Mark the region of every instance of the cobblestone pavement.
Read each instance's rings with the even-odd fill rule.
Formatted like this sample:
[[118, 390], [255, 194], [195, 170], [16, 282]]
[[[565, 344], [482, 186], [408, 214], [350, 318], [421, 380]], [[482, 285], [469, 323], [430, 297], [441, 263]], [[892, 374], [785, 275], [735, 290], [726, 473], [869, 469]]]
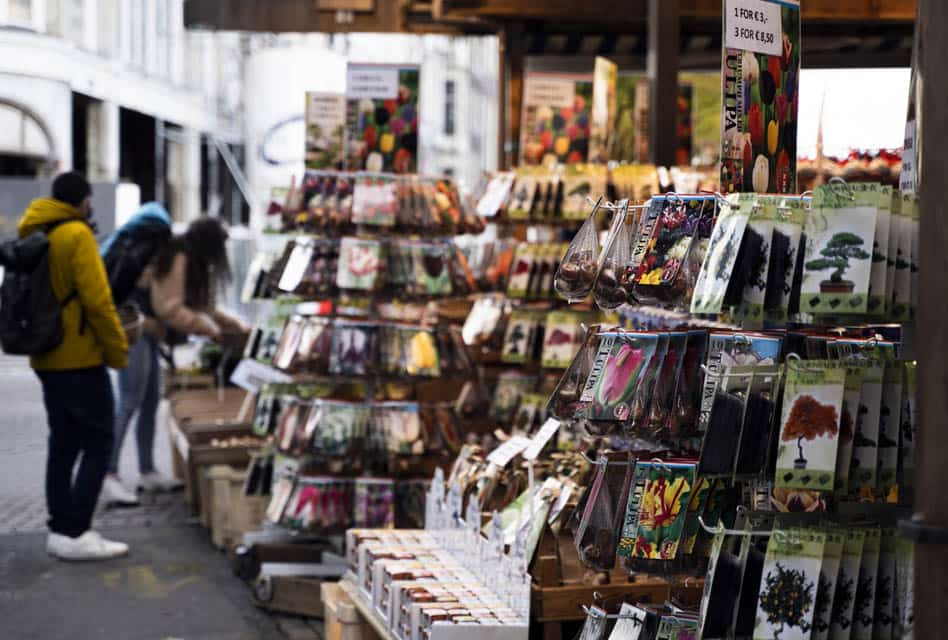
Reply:
[[[39, 383], [23, 358], [0, 357], [0, 638], [147, 640], [262, 640], [292, 637], [319, 638], [311, 625], [298, 619], [273, 618], [253, 605], [249, 589], [233, 575], [225, 556], [212, 548], [207, 533], [195, 523], [180, 493], [144, 497], [140, 508], [99, 510], [93, 526], [131, 545], [129, 557], [102, 563], [62, 563], [45, 555], [46, 517], [44, 490], [47, 427]], [[137, 480], [134, 434], [128, 433], [119, 469], [128, 485]], [[170, 470], [169, 443], [162, 419], [156, 439], [156, 464], [160, 470]], [[299, 636], [301, 628], [309, 629], [310, 636]]]

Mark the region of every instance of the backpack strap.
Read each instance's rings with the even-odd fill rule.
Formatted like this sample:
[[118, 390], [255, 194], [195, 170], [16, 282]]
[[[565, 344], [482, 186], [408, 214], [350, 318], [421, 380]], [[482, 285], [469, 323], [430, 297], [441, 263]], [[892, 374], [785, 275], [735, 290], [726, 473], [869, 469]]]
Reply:
[[[78, 222], [89, 225], [85, 220], [73, 218], [68, 218], [49, 223], [43, 226], [44, 232], [48, 235], [54, 230], [62, 225], [74, 222]], [[74, 289], [60, 301], [60, 305], [64, 308], [74, 300], [78, 299], [78, 290]], [[80, 316], [79, 335], [83, 335], [86, 325], [86, 318], [85, 309], [80, 306]]]

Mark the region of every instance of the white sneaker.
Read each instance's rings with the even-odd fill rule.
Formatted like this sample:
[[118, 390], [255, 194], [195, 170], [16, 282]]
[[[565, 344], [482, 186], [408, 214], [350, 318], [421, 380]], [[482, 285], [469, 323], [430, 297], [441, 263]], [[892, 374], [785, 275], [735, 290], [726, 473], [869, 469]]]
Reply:
[[181, 481], [164, 475], [156, 471], [142, 474], [138, 487], [140, 491], [151, 493], [172, 492], [180, 489], [184, 486]]
[[139, 501], [137, 495], [121, 484], [117, 477], [109, 475], [105, 478], [101, 494], [101, 499], [106, 506], [123, 506], [130, 507], [139, 505]]
[[54, 533], [50, 533], [47, 540], [47, 553], [62, 560], [73, 561], [86, 561], [110, 559], [126, 555], [128, 551], [128, 545], [103, 538], [98, 532], [89, 530], [77, 538]]

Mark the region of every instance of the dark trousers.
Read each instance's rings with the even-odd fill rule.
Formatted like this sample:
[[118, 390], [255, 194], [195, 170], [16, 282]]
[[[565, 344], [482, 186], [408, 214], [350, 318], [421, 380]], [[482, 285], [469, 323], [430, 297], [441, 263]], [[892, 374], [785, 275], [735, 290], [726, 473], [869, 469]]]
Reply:
[[[77, 538], [89, 529], [108, 466], [113, 443], [114, 399], [107, 368], [102, 366], [96, 368], [59, 371], [36, 371], [42, 384], [49, 425], [48, 456], [46, 479], [46, 495], [49, 514], [49, 528], [52, 532]], [[78, 471], [74, 474], [77, 459], [79, 463]]]

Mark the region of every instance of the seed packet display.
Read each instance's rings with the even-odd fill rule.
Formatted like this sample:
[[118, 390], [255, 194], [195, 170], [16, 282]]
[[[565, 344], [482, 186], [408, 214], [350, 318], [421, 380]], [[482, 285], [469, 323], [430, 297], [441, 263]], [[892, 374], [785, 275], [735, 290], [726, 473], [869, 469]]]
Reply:
[[796, 529], [775, 529], [768, 545], [758, 603], [757, 620], [754, 630], [753, 640], [809, 640], [813, 623], [814, 603], [816, 597], [825, 545], [826, 534], [820, 531]]
[[868, 190], [875, 194], [877, 215], [875, 235], [873, 244], [869, 291], [868, 313], [873, 316], [884, 317], [888, 310], [888, 301], [886, 297], [887, 277], [887, 265], [889, 249], [888, 245], [890, 236], [891, 218], [892, 187], [888, 185], [882, 185], [874, 183], [855, 183], [852, 188], [859, 190]]
[[836, 470], [836, 488], [845, 492], [849, 485], [849, 476], [852, 459], [856, 428], [860, 407], [860, 399], [865, 369], [860, 366], [847, 366], [843, 400], [841, 411]]
[[561, 312], [550, 312], [546, 317], [544, 325], [544, 336], [541, 360], [541, 366], [545, 368], [564, 368], [568, 367], [581, 346], [584, 333], [582, 326], [587, 317], [578, 313], [565, 311]]
[[526, 220], [530, 219], [537, 193], [538, 181], [534, 170], [524, 168], [517, 172], [516, 181], [511, 191], [507, 206], [507, 217], [512, 220]]
[[356, 224], [390, 227], [395, 225], [395, 216], [398, 202], [396, 192], [396, 184], [395, 175], [360, 173], [355, 176], [352, 204], [352, 221]]
[[740, 580], [738, 560], [728, 545], [728, 541], [722, 529], [711, 541], [708, 570], [700, 605], [700, 617], [699, 638], [722, 638], [727, 636], [732, 620], [732, 608], [736, 598]]
[[373, 429], [384, 437], [387, 452], [396, 455], [419, 455], [424, 453], [424, 443], [418, 404], [410, 402], [384, 402], [373, 405], [372, 412]]
[[295, 315], [288, 319], [279, 344], [273, 358], [273, 366], [284, 371], [291, 371], [295, 362], [303, 331], [304, 319], [302, 316]]
[[332, 342], [332, 324], [330, 320], [324, 318], [308, 317], [304, 323], [297, 355], [297, 359], [300, 367], [305, 370], [317, 373], [324, 373], [328, 371]]
[[839, 575], [846, 538], [846, 530], [831, 529], [826, 531], [826, 542], [824, 548], [823, 561], [813, 607], [814, 611], [811, 636], [811, 640], [827, 640], [830, 636], [832, 611], [837, 579]]
[[337, 401], [317, 400], [313, 404], [308, 416], [307, 430], [312, 433], [311, 452], [317, 455], [328, 457], [342, 457], [354, 453], [367, 437], [370, 414], [369, 408], [361, 404]]
[[902, 400], [903, 374], [904, 369], [901, 363], [893, 362], [885, 364], [883, 376], [883, 384], [882, 403], [880, 409], [878, 444], [878, 466], [877, 487], [880, 491], [882, 496], [886, 497], [895, 486], [899, 459], [899, 435]]
[[313, 256], [314, 244], [311, 239], [300, 239], [289, 242], [285, 251], [289, 254], [287, 259], [279, 273], [279, 278], [277, 288], [281, 291], [291, 293], [295, 292], [300, 285]]
[[661, 365], [656, 375], [649, 414], [648, 426], [650, 433], [659, 433], [664, 432], [673, 408], [675, 397], [676, 385], [680, 375], [687, 348], [688, 332], [673, 332], [668, 335], [668, 342]]
[[351, 480], [326, 477], [300, 476], [286, 510], [283, 515], [282, 523], [290, 527], [304, 531], [339, 531], [348, 527], [351, 521], [353, 485]]
[[599, 338], [598, 331], [598, 324], [590, 327], [578, 350], [550, 396], [547, 410], [550, 415], [562, 419], [573, 419], [579, 411], [581, 395], [597, 354]]
[[390, 479], [368, 478], [356, 478], [354, 486], [354, 493], [353, 526], [359, 528], [390, 528], [394, 526], [394, 481]]
[[290, 395], [283, 395], [280, 399], [280, 412], [277, 420], [277, 424], [275, 434], [275, 443], [278, 450], [285, 453], [288, 453], [294, 450], [294, 446], [298, 423], [300, 418], [300, 403], [298, 399]]
[[573, 238], [561, 260], [554, 279], [554, 288], [560, 296], [570, 302], [577, 302], [586, 298], [592, 290], [599, 270], [599, 242], [596, 224], [596, 216], [601, 202], [597, 202], [591, 213]]
[[536, 377], [524, 375], [513, 371], [506, 371], [499, 376], [490, 407], [490, 416], [499, 420], [508, 420], [513, 417], [523, 394], [533, 389], [537, 381]]
[[722, 311], [724, 300], [749, 218], [756, 200], [756, 194], [733, 194], [727, 197], [727, 203], [721, 206], [704, 261], [698, 276], [691, 305], [691, 314], [716, 314]]
[[698, 468], [699, 473], [703, 476], [725, 476], [733, 473], [745, 410], [746, 389], [750, 385], [752, 368], [745, 366], [728, 367], [715, 380], [716, 384], [709, 421], [704, 433]]
[[693, 432], [697, 429], [700, 412], [702, 389], [702, 380], [700, 365], [704, 363], [708, 336], [704, 330], [694, 330], [688, 332], [687, 344], [676, 386], [673, 409], [669, 416], [667, 431], [673, 437]]
[[841, 411], [845, 382], [845, 368], [823, 361], [807, 361], [788, 364], [787, 378], [784, 395], [776, 467], [776, 487], [782, 487], [817, 490], [833, 490]]
[[370, 363], [375, 362], [375, 353], [377, 349], [377, 328], [374, 324], [338, 321], [334, 325], [332, 335], [332, 348], [330, 356], [329, 372], [338, 375], [361, 376], [369, 373]]
[[623, 429], [626, 435], [640, 435], [647, 434], [650, 426], [650, 412], [654, 397], [655, 385], [664, 363], [669, 344], [669, 333], [659, 333], [655, 350], [648, 362], [644, 371], [640, 374], [631, 406], [630, 417]]
[[744, 234], [760, 238], [752, 244], [760, 249], [748, 258], [749, 268], [741, 295], [741, 301], [734, 310], [735, 320], [742, 320], [759, 325], [762, 322], [774, 233], [774, 229], [777, 218], [777, 198], [768, 196], [760, 196], [753, 208]]
[[680, 554], [690, 555], [694, 550], [701, 527], [699, 517], [703, 517], [713, 487], [714, 481], [708, 478], [698, 477], [695, 482], [689, 501], [679, 549]]
[[611, 462], [626, 462], [622, 464], [609, 464], [603, 461], [596, 466], [595, 474], [574, 540], [580, 560], [585, 566], [600, 570], [610, 570], [615, 564], [617, 543], [624, 516], [621, 506], [627, 504], [634, 466], [629, 460], [616, 457]]
[[526, 310], [517, 309], [513, 311], [507, 325], [501, 358], [503, 362], [515, 364], [528, 362], [534, 358], [537, 332], [540, 328], [540, 318], [536, 313]]
[[817, 187], [813, 200], [813, 206], [809, 214], [805, 231], [807, 237], [800, 307], [801, 312], [820, 314], [843, 314], [866, 313], [868, 306], [868, 293], [872, 261], [872, 249], [875, 236], [876, 218], [876, 196], [866, 191], [853, 192], [830, 185]]
[[905, 362], [902, 407], [900, 418], [900, 466], [902, 475], [900, 486], [910, 487], [914, 485], [915, 467], [915, 444], [918, 420], [917, 394], [916, 387], [917, 364], [913, 362]]
[[680, 543], [683, 537], [685, 523], [692, 491], [695, 484], [695, 465], [655, 463], [650, 465], [640, 500], [636, 531], [631, 554], [631, 558], [651, 560], [672, 560], [677, 557]]
[[764, 305], [767, 319], [776, 322], [784, 322], [788, 316], [794, 278], [794, 273], [801, 247], [801, 239], [807, 216], [806, 204], [802, 198], [782, 198], [777, 201], [770, 256]]
[[514, 298], [525, 298], [528, 292], [530, 282], [537, 256], [537, 247], [528, 243], [520, 243], [517, 248], [511, 268], [507, 288], [507, 296]]
[[890, 307], [890, 318], [895, 321], [905, 321], [910, 317], [911, 295], [911, 268], [913, 260], [912, 251], [912, 238], [913, 220], [917, 206], [917, 201], [914, 195], [902, 194], [897, 217], [892, 220], [896, 228], [895, 240], [896, 244], [895, 249], [894, 285]]
[[[779, 392], [783, 369], [775, 365], [756, 365], [749, 369], [751, 376], [746, 386], [747, 393], [735, 466], [736, 476], [753, 477], [763, 473], [767, 468], [776, 409], [775, 401]], [[742, 367], [731, 367], [732, 372], [743, 369]]]
[[875, 620], [875, 603], [882, 535], [880, 527], [867, 528], [859, 572], [854, 593], [851, 640], [872, 640]]
[[566, 167], [561, 180], [563, 197], [561, 206], [562, 218], [569, 220], [581, 220], [588, 209], [587, 197], [595, 198], [600, 194], [605, 194], [607, 178], [605, 165], [571, 165]]
[[896, 571], [896, 552], [898, 537], [897, 529], [891, 528], [884, 528], [881, 533], [879, 563], [877, 574], [874, 610], [873, 638], [893, 638], [893, 629], [895, 625]]
[[848, 490], [852, 495], [861, 491], [874, 489], [877, 483], [879, 427], [880, 423], [883, 391], [884, 367], [882, 363], [875, 361], [867, 361], [863, 369], [862, 384], [856, 420], [848, 482]]
[[279, 477], [273, 484], [271, 492], [271, 499], [269, 503], [265, 514], [268, 521], [276, 524], [280, 523], [284, 512], [289, 502], [294, 490], [294, 481], [292, 477]]
[[830, 617], [830, 626], [829, 639], [834, 640], [850, 640], [854, 625], [854, 607], [860, 576], [860, 571], [867, 530], [863, 529], [850, 529], [845, 532], [843, 552], [840, 560], [837, 579], [835, 584]]
[[704, 431], [707, 426], [714, 397], [716, 382], [715, 376], [723, 371], [725, 367], [736, 365], [761, 365], [774, 364], [780, 355], [782, 342], [779, 337], [714, 332], [710, 334], [708, 340], [706, 365], [709, 375], [704, 376], [702, 388], [700, 421], [698, 425], [699, 431]]
[[253, 425], [253, 434], [261, 437], [265, 437], [273, 431], [277, 423], [277, 418], [280, 412], [278, 396], [269, 386], [265, 386], [262, 391], [258, 394], [255, 411]]
[[580, 398], [580, 404], [589, 403], [584, 416], [591, 420], [598, 420], [623, 422], [630, 419], [633, 399], [641, 377], [651, 360], [658, 346], [658, 335], [639, 333], [601, 333], [598, 350], [590, 373]]
[[442, 296], [451, 294], [452, 286], [449, 265], [449, 246], [445, 243], [422, 243], [415, 254], [414, 271], [415, 281], [421, 294], [432, 296]]
[[402, 353], [400, 361], [404, 362], [405, 371], [409, 376], [438, 377], [441, 373], [441, 363], [434, 333], [430, 330], [412, 327], [410, 328], [399, 328], [400, 342], [402, 346]]
[[381, 245], [379, 241], [352, 237], [347, 237], [342, 239], [340, 246], [340, 253], [336, 278], [336, 284], [341, 289], [366, 290], [374, 290], [378, 283], [378, 277], [381, 267]]

